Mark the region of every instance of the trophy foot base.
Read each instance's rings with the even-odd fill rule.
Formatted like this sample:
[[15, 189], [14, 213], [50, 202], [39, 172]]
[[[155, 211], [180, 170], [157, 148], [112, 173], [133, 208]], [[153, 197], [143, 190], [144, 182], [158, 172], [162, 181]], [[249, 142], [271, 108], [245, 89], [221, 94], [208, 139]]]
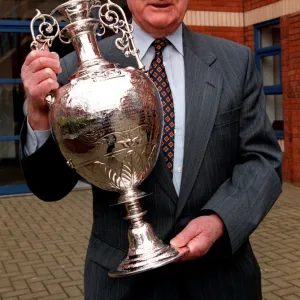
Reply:
[[175, 249], [163, 243], [155, 234], [150, 224], [144, 221], [143, 216], [147, 213], [141, 209], [139, 201], [145, 194], [134, 188], [127, 190], [122, 196], [119, 203], [124, 203], [127, 211], [125, 219], [130, 221], [131, 225], [128, 231], [129, 248], [127, 256], [121, 263], [116, 270], [112, 270], [107, 274], [111, 277], [122, 277], [134, 275], [160, 267], [178, 260], [190, 250], [187, 247], [178, 249]]
[[117, 270], [113, 270], [109, 272], [109, 276], [113, 278], [124, 277], [130, 276], [155, 269], [174, 262], [178, 260], [189, 252], [189, 248], [185, 247], [178, 250], [172, 248], [172, 247], [165, 245], [164, 247], [149, 253], [138, 255], [133, 256], [135, 257], [126, 257], [119, 266]]

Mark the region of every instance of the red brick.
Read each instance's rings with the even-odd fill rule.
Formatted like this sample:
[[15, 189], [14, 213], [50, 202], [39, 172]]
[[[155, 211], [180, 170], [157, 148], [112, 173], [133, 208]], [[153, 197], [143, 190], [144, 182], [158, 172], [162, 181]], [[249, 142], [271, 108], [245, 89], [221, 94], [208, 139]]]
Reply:
[[292, 182], [299, 187], [300, 183], [300, 134], [300, 100], [298, 99], [300, 95], [300, 54], [299, 56], [300, 48], [300, 15], [299, 13], [288, 16], [281, 17], [281, 24], [282, 28], [281, 33], [284, 38], [282, 41], [282, 47], [283, 83], [284, 81], [283, 91], [285, 134], [285, 138], [288, 142], [285, 148], [283, 173], [284, 179]]
[[276, 2], [278, 2], [281, 0], [244, 0], [244, 7], [245, 11], [248, 11], [265, 6]]
[[214, 11], [233, 12], [243, 12], [243, 0], [230, 0], [232, 1], [224, 0], [191, 0], [190, 3], [189, 8], [190, 10], [205, 11]]
[[240, 27], [224, 27], [202, 26], [189, 26], [189, 28], [193, 31], [205, 34], [223, 38], [234, 41], [239, 43], [244, 44], [244, 29]]

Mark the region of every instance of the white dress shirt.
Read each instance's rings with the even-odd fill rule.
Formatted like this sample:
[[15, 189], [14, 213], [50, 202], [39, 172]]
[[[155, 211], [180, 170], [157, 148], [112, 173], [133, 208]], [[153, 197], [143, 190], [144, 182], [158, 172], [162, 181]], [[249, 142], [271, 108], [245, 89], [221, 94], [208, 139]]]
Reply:
[[[182, 176], [183, 161], [184, 153], [185, 121], [185, 77], [183, 44], [182, 25], [173, 34], [166, 37], [171, 43], [163, 50], [163, 60], [173, 97], [175, 113], [175, 133], [174, 152], [173, 183], [178, 195], [179, 195]], [[152, 36], [145, 32], [133, 21], [134, 32], [133, 33], [134, 41], [136, 46], [140, 51], [140, 57], [147, 70], [148, 70], [155, 55], [155, 50], [152, 44], [154, 40]], [[32, 154], [40, 148], [44, 144], [51, 134], [51, 130], [41, 131], [33, 131], [28, 122], [27, 123], [28, 128], [27, 135], [26, 144], [24, 148], [25, 154], [28, 156]]]

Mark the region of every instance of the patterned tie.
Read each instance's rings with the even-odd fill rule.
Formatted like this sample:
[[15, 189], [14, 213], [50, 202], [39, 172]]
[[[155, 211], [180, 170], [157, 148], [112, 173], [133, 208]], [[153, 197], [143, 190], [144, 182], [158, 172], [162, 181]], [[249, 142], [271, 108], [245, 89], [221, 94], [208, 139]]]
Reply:
[[156, 39], [153, 43], [155, 50], [155, 56], [152, 62], [150, 67], [149, 72], [150, 77], [156, 86], [160, 94], [164, 115], [164, 127], [163, 138], [161, 142], [161, 146], [163, 150], [166, 163], [171, 172], [173, 173], [174, 151], [174, 140], [175, 134], [174, 130], [175, 126], [175, 116], [173, 98], [163, 61], [162, 51], [170, 42], [166, 39]]

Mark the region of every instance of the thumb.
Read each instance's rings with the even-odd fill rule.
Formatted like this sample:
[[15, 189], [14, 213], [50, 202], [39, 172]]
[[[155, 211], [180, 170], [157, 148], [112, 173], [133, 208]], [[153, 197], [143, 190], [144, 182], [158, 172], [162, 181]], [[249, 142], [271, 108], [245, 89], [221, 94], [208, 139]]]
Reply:
[[199, 234], [199, 229], [198, 231], [197, 225], [196, 227], [193, 221], [192, 221], [175, 237], [170, 241], [171, 246], [175, 248], [180, 248], [185, 246], [194, 238]]

